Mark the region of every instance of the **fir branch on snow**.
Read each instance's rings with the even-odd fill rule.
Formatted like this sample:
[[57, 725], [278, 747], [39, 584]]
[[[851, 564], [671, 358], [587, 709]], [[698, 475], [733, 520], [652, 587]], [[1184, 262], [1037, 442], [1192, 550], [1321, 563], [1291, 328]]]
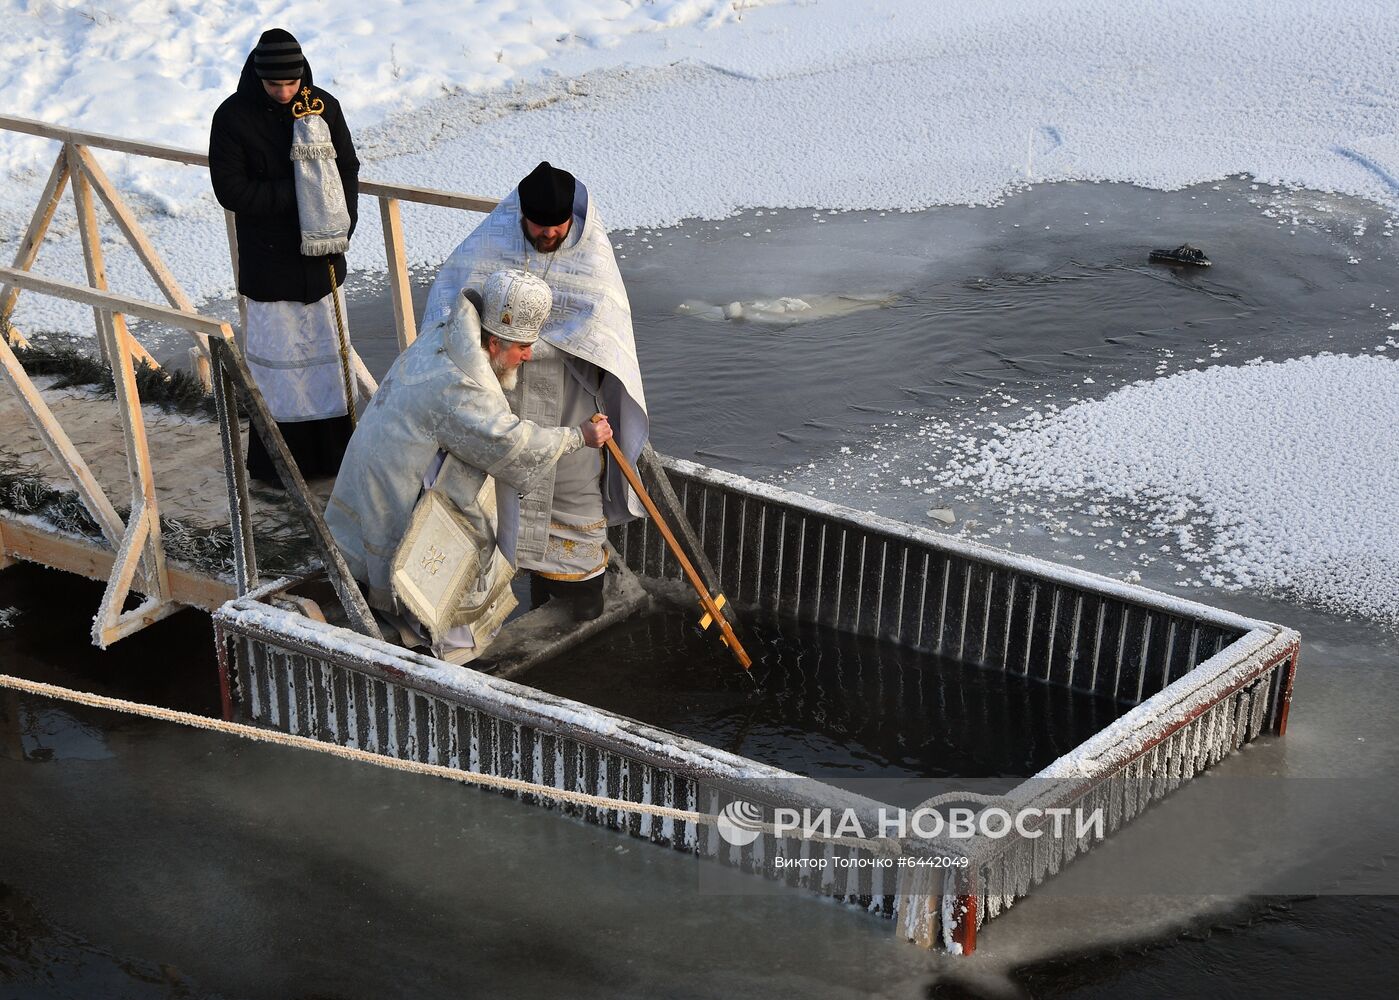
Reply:
[[[69, 347], [41, 347], [32, 345], [13, 351], [29, 377], [53, 376], [57, 379], [52, 388], [91, 386], [104, 396], [115, 397], [114, 375], [104, 361]], [[157, 406], [166, 412], [213, 419], [215, 415], [213, 398], [205, 392], [203, 385], [192, 373], [153, 368], [143, 361], [134, 366], [137, 391], [142, 403]]]
[[[41, 477], [0, 454], [0, 507], [16, 514], [35, 517], [68, 534], [101, 541], [102, 533], [75, 492], [54, 488]], [[161, 517], [163, 547], [168, 557], [207, 575], [232, 576], [234, 569], [232, 538], [229, 527]], [[265, 526], [256, 539], [259, 564], [268, 573], [282, 575], [300, 572], [319, 562], [313, 545], [306, 536], [295, 515], [286, 505], [274, 505], [262, 509], [275, 512], [275, 525]], [[129, 508], [117, 508], [123, 519], [129, 517]]]
[[[102, 532], [75, 492], [59, 488], [0, 452], [0, 508], [22, 515], [34, 516], [66, 534], [102, 541]], [[13, 350], [29, 377], [54, 377], [52, 388], [89, 387], [105, 397], [115, 398], [113, 373], [102, 359], [67, 346], [32, 345]], [[314, 549], [291, 508], [279, 497], [259, 504], [261, 527], [257, 541], [258, 562], [269, 572], [281, 574], [300, 571], [319, 562]], [[163, 546], [168, 557], [206, 574], [232, 576], [234, 563], [231, 534], [228, 527], [161, 517]], [[214, 419], [214, 402], [195, 375], [181, 371], [165, 371], [140, 362], [134, 367], [140, 402], [157, 406], [165, 412]], [[117, 508], [124, 519], [130, 515], [128, 508]], [[7, 324], [0, 324], [0, 336], [5, 336]]]

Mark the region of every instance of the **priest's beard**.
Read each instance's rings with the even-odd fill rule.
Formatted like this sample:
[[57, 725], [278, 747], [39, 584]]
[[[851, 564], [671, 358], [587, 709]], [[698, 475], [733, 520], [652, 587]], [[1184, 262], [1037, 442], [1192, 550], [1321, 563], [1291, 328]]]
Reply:
[[567, 237], [567, 234], [549, 238], [542, 235], [537, 238], [531, 238], [522, 218], [521, 228], [527, 242], [539, 253], [552, 253], [558, 251]]
[[520, 366], [506, 367], [503, 362], [497, 359], [491, 359], [491, 366], [499, 381], [503, 391], [509, 392], [517, 387]]

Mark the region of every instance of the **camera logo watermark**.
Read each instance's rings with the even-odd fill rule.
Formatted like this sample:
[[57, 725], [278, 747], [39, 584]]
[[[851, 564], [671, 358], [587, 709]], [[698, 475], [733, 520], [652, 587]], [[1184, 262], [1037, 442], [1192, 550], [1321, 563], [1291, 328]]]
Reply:
[[[772, 816], [772, 831], [776, 837], [884, 839], [969, 839], [977, 836], [995, 840], [1015, 834], [1026, 839], [1037, 839], [1047, 833], [1058, 839], [1072, 831], [1073, 838], [1104, 838], [1105, 822], [1102, 806], [1089, 810], [1078, 808], [1025, 808], [1013, 812], [995, 805], [977, 810], [965, 806], [947, 808], [877, 809], [871, 829], [854, 810], [774, 808]], [[754, 843], [763, 831], [763, 810], [757, 805], [736, 799], [725, 806], [718, 816], [717, 826], [721, 838], [734, 847], [744, 847]]]

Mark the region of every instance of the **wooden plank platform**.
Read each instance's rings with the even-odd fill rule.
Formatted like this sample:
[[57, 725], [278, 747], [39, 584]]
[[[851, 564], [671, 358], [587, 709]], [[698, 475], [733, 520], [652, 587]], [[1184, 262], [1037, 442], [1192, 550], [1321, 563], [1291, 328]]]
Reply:
[[[40, 527], [31, 519], [20, 519], [0, 508], [0, 548], [6, 561], [27, 561], [104, 582], [110, 577], [115, 559], [114, 551], [92, 540]], [[236, 595], [232, 579], [205, 575], [172, 563], [169, 568], [172, 598], [179, 603], [212, 611]], [[0, 569], [9, 563], [0, 561]]]
[[650, 604], [651, 598], [630, 568], [614, 554], [605, 579], [605, 611], [598, 618], [579, 623], [573, 619], [571, 609], [566, 602], [554, 600], [508, 620], [499, 637], [473, 666], [487, 673], [510, 679], [518, 679], [535, 666], [560, 655], [582, 642], [641, 611]]
[[[214, 419], [166, 412], [153, 405], [142, 405], [161, 518], [199, 534], [228, 531], [228, 503], [218, 427]], [[39, 377], [33, 381], [114, 505], [124, 510], [131, 505], [131, 485], [117, 402], [88, 386], [53, 389], [54, 377]], [[98, 580], [109, 579], [116, 553], [99, 538], [90, 538], [0, 506], [0, 556], [35, 562]], [[73, 495], [71, 481], [27, 418], [9, 385], [0, 381], [0, 470], [33, 474], [49, 488]], [[174, 600], [211, 611], [235, 593], [231, 565], [218, 570], [181, 562], [173, 552], [170, 574]], [[254, 527], [260, 545], [298, 538], [302, 533], [297, 515], [277, 491], [259, 488], [253, 494]], [[312, 481], [311, 485], [322, 501], [327, 497], [334, 481]]]

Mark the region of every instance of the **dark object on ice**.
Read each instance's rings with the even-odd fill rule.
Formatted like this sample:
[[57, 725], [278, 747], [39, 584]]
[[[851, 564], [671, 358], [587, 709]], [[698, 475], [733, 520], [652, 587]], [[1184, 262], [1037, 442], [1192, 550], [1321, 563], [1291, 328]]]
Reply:
[[1153, 249], [1150, 253], [1150, 260], [1170, 264], [1182, 264], [1206, 267], [1211, 266], [1211, 262], [1203, 251], [1186, 243], [1172, 250]]

